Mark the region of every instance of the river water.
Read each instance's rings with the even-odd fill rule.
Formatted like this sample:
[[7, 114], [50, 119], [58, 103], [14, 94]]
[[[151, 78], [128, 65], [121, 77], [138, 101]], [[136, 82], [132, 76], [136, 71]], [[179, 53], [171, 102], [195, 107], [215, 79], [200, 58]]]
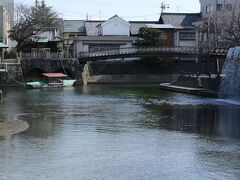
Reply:
[[114, 179], [134, 180], [175, 179], [240, 179], [240, 102], [201, 98], [193, 96], [161, 91], [158, 86], [149, 86], [137, 85], [126, 86], [115, 85], [109, 86], [91, 85], [76, 88], [33, 90], [16, 89], [12, 88], [4, 89], [4, 99], [0, 104], [0, 119], [5, 122], [14, 121], [27, 122], [29, 126], [27, 130], [20, 133], [4, 134], [0, 135], [0, 179], [6, 180], [61, 179]]

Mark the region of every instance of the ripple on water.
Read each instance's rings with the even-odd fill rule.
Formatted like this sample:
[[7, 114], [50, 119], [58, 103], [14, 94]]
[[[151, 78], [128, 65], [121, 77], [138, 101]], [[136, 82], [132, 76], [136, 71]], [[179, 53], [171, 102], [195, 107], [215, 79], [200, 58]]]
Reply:
[[202, 98], [194, 96], [188, 96], [182, 95], [184, 96], [176, 96], [168, 98], [162, 99], [150, 99], [146, 102], [149, 104], [166, 105], [186, 105], [184, 106], [191, 105], [195, 106], [198, 105], [206, 105], [222, 106], [229, 105], [240, 106], [240, 101], [235, 100], [223, 99], [204, 98]]

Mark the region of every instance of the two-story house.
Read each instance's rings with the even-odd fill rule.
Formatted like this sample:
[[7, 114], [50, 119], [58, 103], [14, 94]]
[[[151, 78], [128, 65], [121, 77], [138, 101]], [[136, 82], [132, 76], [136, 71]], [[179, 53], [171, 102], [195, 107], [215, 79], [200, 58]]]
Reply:
[[194, 25], [192, 24], [201, 20], [201, 14], [199, 13], [162, 13], [159, 20], [161, 24], [169, 24], [173, 26], [174, 30], [174, 43], [173, 43], [175, 47], [196, 47], [197, 45], [197, 34]]
[[123, 19], [116, 15], [106, 21], [85, 21], [86, 36], [81, 36], [72, 38], [74, 42], [74, 46], [75, 52], [89, 52], [101, 50], [108, 50], [118, 48], [130, 47], [132, 44], [137, 38], [138, 37], [134, 37], [130, 36], [130, 30], [131, 24]]

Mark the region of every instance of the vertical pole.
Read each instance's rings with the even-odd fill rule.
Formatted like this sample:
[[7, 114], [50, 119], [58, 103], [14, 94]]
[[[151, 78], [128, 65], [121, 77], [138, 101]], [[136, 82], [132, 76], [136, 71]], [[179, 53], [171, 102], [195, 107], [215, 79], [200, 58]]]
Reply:
[[217, 57], [217, 73], [218, 77], [220, 74], [220, 70], [219, 59]]
[[2, 99], [2, 90], [0, 90], [0, 102]]

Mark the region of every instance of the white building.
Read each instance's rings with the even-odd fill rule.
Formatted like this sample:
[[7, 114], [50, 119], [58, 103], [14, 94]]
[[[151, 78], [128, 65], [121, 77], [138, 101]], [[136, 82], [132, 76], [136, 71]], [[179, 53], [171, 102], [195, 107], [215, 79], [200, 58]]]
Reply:
[[203, 18], [208, 18], [210, 16], [214, 13], [224, 11], [230, 11], [237, 8], [238, 10], [240, 7], [240, 0], [200, 0], [201, 7], [201, 11]]
[[0, 38], [2, 42], [10, 47], [11, 47], [11, 42], [8, 36], [9, 36], [9, 29], [10, 31], [13, 23], [14, 15], [14, 0], [0, 0]]
[[75, 53], [84, 52], [89, 52], [101, 50], [108, 50], [118, 48], [131, 47], [133, 42], [138, 38], [136, 37], [132, 37], [130, 36], [130, 32], [131, 24], [116, 15], [106, 21], [85, 21], [86, 36], [81, 36], [75, 37], [73, 38], [74, 44], [74, 49]]

